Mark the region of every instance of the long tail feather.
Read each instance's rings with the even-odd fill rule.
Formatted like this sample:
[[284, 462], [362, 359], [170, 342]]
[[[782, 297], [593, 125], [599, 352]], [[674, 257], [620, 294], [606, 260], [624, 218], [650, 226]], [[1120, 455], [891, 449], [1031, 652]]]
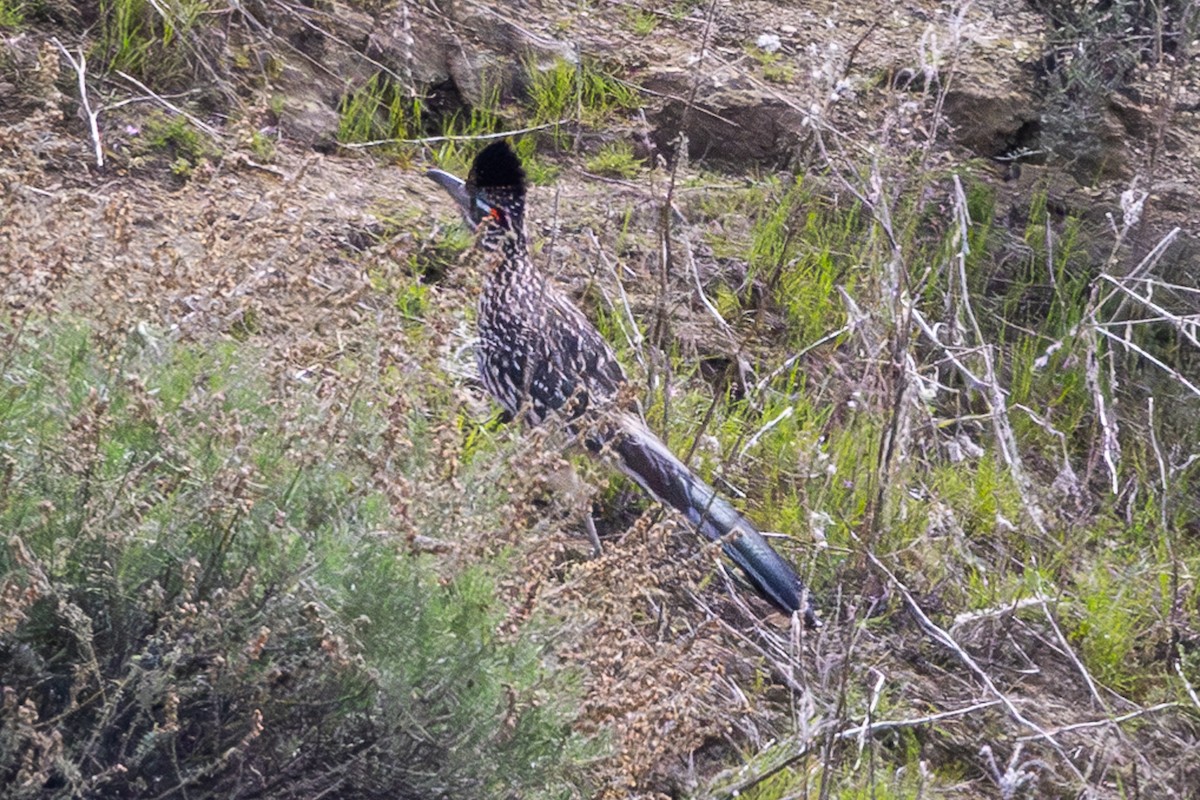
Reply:
[[633, 479], [651, 496], [683, 513], [709, 541], [722, 541], [724, 552], [738, 565], [761, 595], [785, 613], [802, 611], [806, 625], [816, 627], [820, 624], [802, 583], [792, 567], [777, 553], [751, 523], [671, 453], [664, 443], [639, 420], [628, 418], [622, 420], [621, 431], [610, 443], [611, 449], [617, 454], [621, 470]]

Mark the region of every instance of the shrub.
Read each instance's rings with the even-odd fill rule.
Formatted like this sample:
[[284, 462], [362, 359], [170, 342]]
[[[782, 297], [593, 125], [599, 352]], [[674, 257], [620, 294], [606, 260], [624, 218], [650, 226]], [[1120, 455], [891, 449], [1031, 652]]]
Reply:
[[[299, 382], [268, 384], [261, 359], [245, 344], [173, 346], [151, 337], [106, 349], [84, 328], [53, 333], [29, 334], [9, 354], [0, 379], [0, 522], [10, 539], [0, 558], [0, 666], [5, 710], [0, 723], [0, 780], [10, 797], [314, 797], [324, 793], [357, 797], [570, 796], [575, 780], [566, 767], [582, 743], [570, 732], [564, 672], [550, 678], [529, 629], [502, 628], [486, 563], [439, 578], [431, 556], [416, 555], [407, 543], [415, 533], [392, 518], [388, 501], [372, 489], [371, 454], [389, 427], [376, 404], [351, 398], [338, 406], [313, 398]], [[422, 532], [447, 533], [449, 513], [416, 507]], [[397, 459], [415, 483], [416, 459]], [[475, 496], [473, 511], [497, 511]]]

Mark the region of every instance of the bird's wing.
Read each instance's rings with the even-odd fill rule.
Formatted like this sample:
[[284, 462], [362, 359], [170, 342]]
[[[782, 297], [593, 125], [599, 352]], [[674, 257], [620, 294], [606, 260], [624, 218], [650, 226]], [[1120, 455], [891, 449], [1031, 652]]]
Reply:
[[603, 405], [615, 399], [628, 380], [612, 348], [586, 316], [562, 294], [555, 292], [552, 300], [546, 307], [547, 334], [556, 344], [554, 355], [557, 365], [564, 373], [576, 377], [576, 391], [581, 387], [589, 405], [596, 406]]

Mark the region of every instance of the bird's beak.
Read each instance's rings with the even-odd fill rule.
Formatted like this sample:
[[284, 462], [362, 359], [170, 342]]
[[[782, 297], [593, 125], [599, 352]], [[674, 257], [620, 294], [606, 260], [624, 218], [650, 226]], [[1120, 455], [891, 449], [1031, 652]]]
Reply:
[[458, 205], [461, 211], [470, 224], [475, 224], [476, 221], [472, 212], [472, 203], [467, 191], [465, 182], [456, 176], [438, 169], [430, 169], [424, 174], [446, 190]]

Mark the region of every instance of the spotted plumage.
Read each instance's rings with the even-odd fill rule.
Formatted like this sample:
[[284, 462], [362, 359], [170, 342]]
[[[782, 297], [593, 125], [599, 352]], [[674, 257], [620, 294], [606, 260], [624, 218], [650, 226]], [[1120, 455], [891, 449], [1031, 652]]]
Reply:
[[523, 416], [532, 424], [541, 424], [551, 412], [566, 408], [568, 417], [578, 417], [592, 403], [605, 403], [614, 399], [627, 380], [609, 345], [561, 291], [533, 268], [526, 253], [514, 239], [517, 255], [507, 251], [487, 276], [480, 299], [478, 319], [480, 341], [476, 357], [483, 383], [511, 416]]
[[725, 551], [764, 598], [786, 613], [801, 612], [807, 625], [819, 625], [805, 590], [792, 567], [778, 555], [754, 526], [681, 462], [645, 424], [638, 412], [620, 399], [628, 381], [610, 346], [567, 296], [536, 269], [531, 261], [525, 229], [525, 176], [518, 158], [505, 141], [496, 142], [478, 153], [466, 182], [437, 169], [426, 173], [453, 196], [468, 223], [479, 229], [487, 271], [479, 304], [477, 361], [483, 384], [509, 414], [536, 426], [558, 412], [574, 430], [582, 432], [589, 450], [613, 453], [620, 468], [653, 497], [679, 510], [708, 539], [721, 542]]

